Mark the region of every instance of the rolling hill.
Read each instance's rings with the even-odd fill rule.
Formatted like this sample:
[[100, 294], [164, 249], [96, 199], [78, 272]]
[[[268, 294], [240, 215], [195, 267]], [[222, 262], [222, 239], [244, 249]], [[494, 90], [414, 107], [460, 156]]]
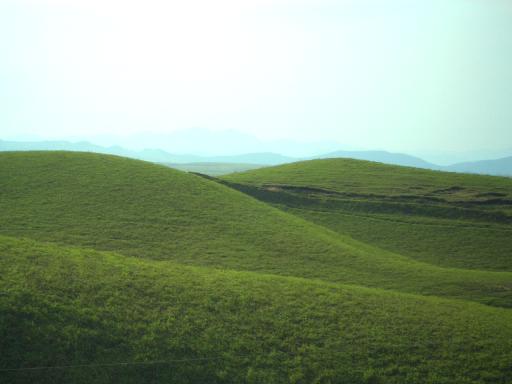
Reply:
[[[475, 259], [461, 257], [457, 268], [406, 252], [408, 247], [391, 246], [358, 236], [338, 226], [340, 220], [322, 214], [319, 205], [339, 216], [362, 212], [373, 221], [381, 201], [388, 199], [388, 210], [400, 205], [401, 210], [383, 214], [407, 219], [404, 205], [423, 206], [424, 190], [450, 188], [451, 175], [416, 174], [410, 168], [396, 174], [396, 191], [385, 173], [379, 186], [372, 163], [349, 161], [352, 171], [333, 170], [332, 160], [320, 160], [235, 174], [222, 181], [186, 173], [150, 163], [107, 155], [64, 152], [8, 152], [0, 154], [0, 297], [2, 342], [0, 375], [13, 382], [110, 382], [173, 381], [186, 382], [339, 382], [341, 377], [355, 383], [447, 382], [489, 383], [510, 381], [512, 282], [512, 269], [497, 267], [510, 261], [493, 254], [487, 268], [478, 268]], [[442, 192], [438, 192], [433, 215], [409, 215], [421, 224], [442, 219], [461, 228], [486, 227], [491, 233], [509, 230], [509, 211], [496, 203], [473, 206], [477, 194], [501, 193], [500, 200], [507, 200], [507, 179], [482, 180], [472, 175], [457, 181], [465, 190], [441, 201]], [[424, 185], [402, 204], [403, 190], [419, 179]], [[357, 182], [357, 165], [368, 169]], [[60, 369], [24, 369], [43, 367], [74, 366]], [[363, 189], [367, 177], [370, 194]]]
[[187, 264], [255, 271], [390, 289], [406, 292], [465, 298], [498, 306], [512, 306], [512, 293], [508, 288], [512, 281], [512, 273], [449, 269], [427, 264], [359, 242], [322, 226], [284, 212], [211, 180], [150, 163], [110, 156], [85, 153], [57, 152], [37, 152], [33, 153], [6, 153], [0, 155], [0, 179], [2, 183], [0, 234], [108, 251], [115, 251], [126, 255], [162, 260], [171, 260]]
[[512, 238], [511, 233], [512, 197], [512, 180], [508, 178], [440, 172], [347, 159], [327, 159], [302, 162], [229, 175], [222, 178], [230, 185], [280, 208], [335, 231], [381, 248], [436, 265], [450, 267], [512, 271]]
[[512, 198], [512, 180], [508, 178], [441, 172], [410, 167], [403, 167], [380, 163], [360, 160], [331, 158], [325, 159], [297, 162], [280, 166], [267, 168], [229, 175], [225, 179], [259, 185], [266, 184], [286, 184], [317, 188], [349, 194], [354, 193], [393, 196], [399, 195], [403, 196], [431, 198], [438, 198], [446, 200], [473, 201], [478, 201], [491, 198]]
[[[0, 237], [0, 290], [0, 329], [2, 333], [0, 376], [2, 382], [31, 383], [50, 383], [61, 382], [84, 383], [201, 382], [218, 383], [324, 383], [346, 381], [353, 383], [506, 383], [511, 379], [510, 362], [512, 355], [512, 315], [511, 311], [463, 301], [431, 298], [295, 278], [185, 266], [173, 263], [40, 243], [34, 241]], [[61, 367], [55, 369], [37, 367]]]

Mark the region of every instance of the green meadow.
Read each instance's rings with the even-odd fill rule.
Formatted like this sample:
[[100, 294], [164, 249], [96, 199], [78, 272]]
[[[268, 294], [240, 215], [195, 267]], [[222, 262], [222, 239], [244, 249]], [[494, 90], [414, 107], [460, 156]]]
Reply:
[[512, 179], [429, 171], [346, 159], [315, 160], [230, 174], [219, 179], [187, 173], [160, 165], [113, 156], [70, 152], [16, 152], [0, 154], [0, 347], [0, 381], [19, 383], [89, 382], [272, 383], [505, 383], [512, 381]]

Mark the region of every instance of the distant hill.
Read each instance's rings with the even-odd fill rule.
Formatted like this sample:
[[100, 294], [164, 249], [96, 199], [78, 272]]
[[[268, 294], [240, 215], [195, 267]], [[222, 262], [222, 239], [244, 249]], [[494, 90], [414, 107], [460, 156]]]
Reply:
[[494, 160], [486, 160], [482, 161], [470, 162], [459, 163], [449, 166], [443, 168], [446, 170], [460, 172], [474, 173], [495, 175], [512, 176], [512, 156]]
[[402, 153], [393, 153], [385, 151], [337, 151], [314, 157], [319, 159], [328, 158], [348, 158], [371, 161], [389, 164], [431, 169], [440, 169], [440, 166], [427, 162], [420, 158]]
[[165, 132], [147, 132], [129, 133], [97, 139], [104, 143], [112, 143], [109, 145], [118, 145], [128, 148], [159, 148], [171, 153], [187, 153], [196, 154], [208, 157], [249, 153], [279, 153], [294, 157], [309, 156], [341, 149], [351, 149], [331, 140], [327, 141], [308, 140], [307, 142], [291, 139], [262, 139], [247, 133], [232, 129], [222, 130], [212, 130], [198, 127]]
[[240, 163], [255, 164], [274, 165], [288, 163], [298, 160], [294, 158], [274, 153], [269, 152], [267, 153], [253, 153], [237, 155], [227, 156], [203, 157], [204, 161], [215, 162]]
[[176, 169], [188, 172], [193, 172], [211, 176], [218, 176], [230, 174], [236, 172], [241, 172], [253, 169], [264, 167], [266, 165], [251, 164], [239, 163], [235, 163], [221, 162], [223, 163], [208, 162], [204, 163], [200, 162], [194, 163], [160, 163]]
[[435, 170], [439, 170], [463, 173], [471, 173], [492, 175], [499, 176], [512, 176], [512, 156], [495, 160], [487, 160], [459, 163], [447, 166], [443, 166], [428, 162], [418, 157], [400, 153], [393, 153], [385, 151], [337, 151], [314, 157], [315, 159], [332, 158], [348, 158], [378, 162], [386, 164], [405, 166]]

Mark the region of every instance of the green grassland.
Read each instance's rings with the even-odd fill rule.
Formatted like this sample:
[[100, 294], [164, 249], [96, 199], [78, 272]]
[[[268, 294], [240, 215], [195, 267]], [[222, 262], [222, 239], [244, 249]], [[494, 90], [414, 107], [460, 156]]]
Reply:
[[365, 244], [321, 226], [281, 211], [246, 195], [210, 180], [149, 163], [110, 156], [60, 152], [62, 153], [4, 154], [0, 165], [2, 188], [0, 234], [121, 253], [130, 256], [175, 261], [187, 264], [245, 270], [391, 289], [405, 292], [468, 299], [495, 306], [512, 307], [512, 273], [479, 271], [440, 267], [424, 263]]
[[439, 172], [346, 159], [329, 159], [290, 164], [225, 176], [225, 180], [232, 186], [284, 210], [335, 231], [366, 243], [425, 262], [445, 267], [502, 271], [512, 271], [512, 231], [510, 209], [512, 205], [512, 179], [496, 177]]
[[[336, 185], [331, 163], [320, 161], [304, 162], [307, 169], [294, 171], [289, 180], [281, 166], [231, 175], [222, 180], [202, 177], [146, 162], [105, 155], [63, 152], [0, 153], [0, 297], [1, 367], [6, 368], [161, 361], [161, 363], [0, 372], [7, 382], [107, 382], [149, 382], [444, 383], [508, 383], [512, 374], [512, 267], [506, 255], [510, 227], [505, 206], [510, 189], [505, 178], [462, 178], [457, 182], [469, 190], [463, 198], [428, 201], [419, 191], [404, 203], [400, 195], [379, 186], [371, 175], [367, 193]], [[425, 240], [411, 231], [411, 223], [440, 231], [424, 234], [435, 236], [453, 225], [460, 233]], [[448, 263], [440, 255], [463, 241], [452, 236], [476, 235], [465, 251], [451, 251]], [[499, 202], [474, 205], [474, 200], [489, 198], [500, 192]], [[429, 176], [431, 188], [451, 188]], [[482, 230], [487, 232], [487, 248], [499, 247], [486, 254]], [[273, 169], [280, 176], [268, 181], [259, 172], [271, 175]], [[321, 185], [318, 172], [333, 174]], [[361, 167], [371, 167], [373, 163], [359, 162]], [[398, 187], [407, 188], [407, 176]], [[421, 179], [417, 174], [410, 184]]]
[[[298, 383], [506, 383], [512, 380], [512, 312], [469, 302], [424, 297], [295, 278], [185, 266], [172, 263], [39, 243], [34, 241], [2, 237], [0, 243], [1, 266], [0, 295], [1, 368], [94, 364], [106, 365], [50, 370], [0, 371], [4, 382], [145, 383], [153, 382]], [[156, 364], [108, 366], [108, 363], [126, 362], [160, 362]]]

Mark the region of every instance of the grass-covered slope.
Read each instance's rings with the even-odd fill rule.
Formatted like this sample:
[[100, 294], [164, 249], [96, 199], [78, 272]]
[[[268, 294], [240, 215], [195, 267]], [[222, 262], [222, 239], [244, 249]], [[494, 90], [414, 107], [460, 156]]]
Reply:
[[[59, 246], [0, 236], [0, 382], [11, 383], [114, 383], [204, 383], [437, 383], [509, 383], [512, 379], [512, 311], [468, 302], [424, 297], [294, 278], [184, 266], [173, 263]], [[35, 369], [28, 368], [57, 366], [69, 368]]]
[[[281, 258], [283, 254], [299, 252], [302, 237], [311, 238], [312, 242], [308, 252], [312, 255], [325, 253], [327, 247], [322, 241], [314, 240], [313, 230], [302, 222], [235, 191], [199, 177], [154, 164], [112, 156], [83, 153], [60, 152], [0, 153], [0, 209], [3, 213], [0, 217], [0, 232], [7, 234], [88, 247], [103, 250], [114, 250], [140, 257], [159, 259], [178, 259], [185, 262], [199, 260], [205, 263], [219, 263], [223, 259], [235, 258], [241, 262], [256, 257]], [[262, 267], [268, 260], [260, 259]]]
[[[354, 195], [372, 196], [422, 198], [438, 199], [442, 201], [477, 203], [490, 205], [512, 199], [512, 178], [445, 172], [398, 166], [360, 160], [336, 158], [305, 161], [264, 168], [228, 175], [223, 178], [228, 180], [256, 185], [289, 185], [318, 188]], [[512, 205], [512, 200], [507, 202]]]
[[0, 155], [0, 211], [0, 234], [101, 250], [114, 251], [125, 255], [205, 266], [253, 271], [389, 289], [406, 292], [467, 299], [497, 306], [512, 307], [512, 273], [481, 272], [442, 268], [415, 261], [406, 257], [370, 246], [276, 209], [232, 189], [203, 178], [144, 162], [103, 155], [58, 152], [54, 153], [16, 153]]
[[230, 175], [223, 178], [234, 187], [285, 210], [337, 232], [390, 251], [440, 266], [503, 271], [512, 271], [512, 217], [509, 212], [512, 205], [512, 179], [487, 176], [448, 173], [346, 159], [328, 159], [290, 164]]

